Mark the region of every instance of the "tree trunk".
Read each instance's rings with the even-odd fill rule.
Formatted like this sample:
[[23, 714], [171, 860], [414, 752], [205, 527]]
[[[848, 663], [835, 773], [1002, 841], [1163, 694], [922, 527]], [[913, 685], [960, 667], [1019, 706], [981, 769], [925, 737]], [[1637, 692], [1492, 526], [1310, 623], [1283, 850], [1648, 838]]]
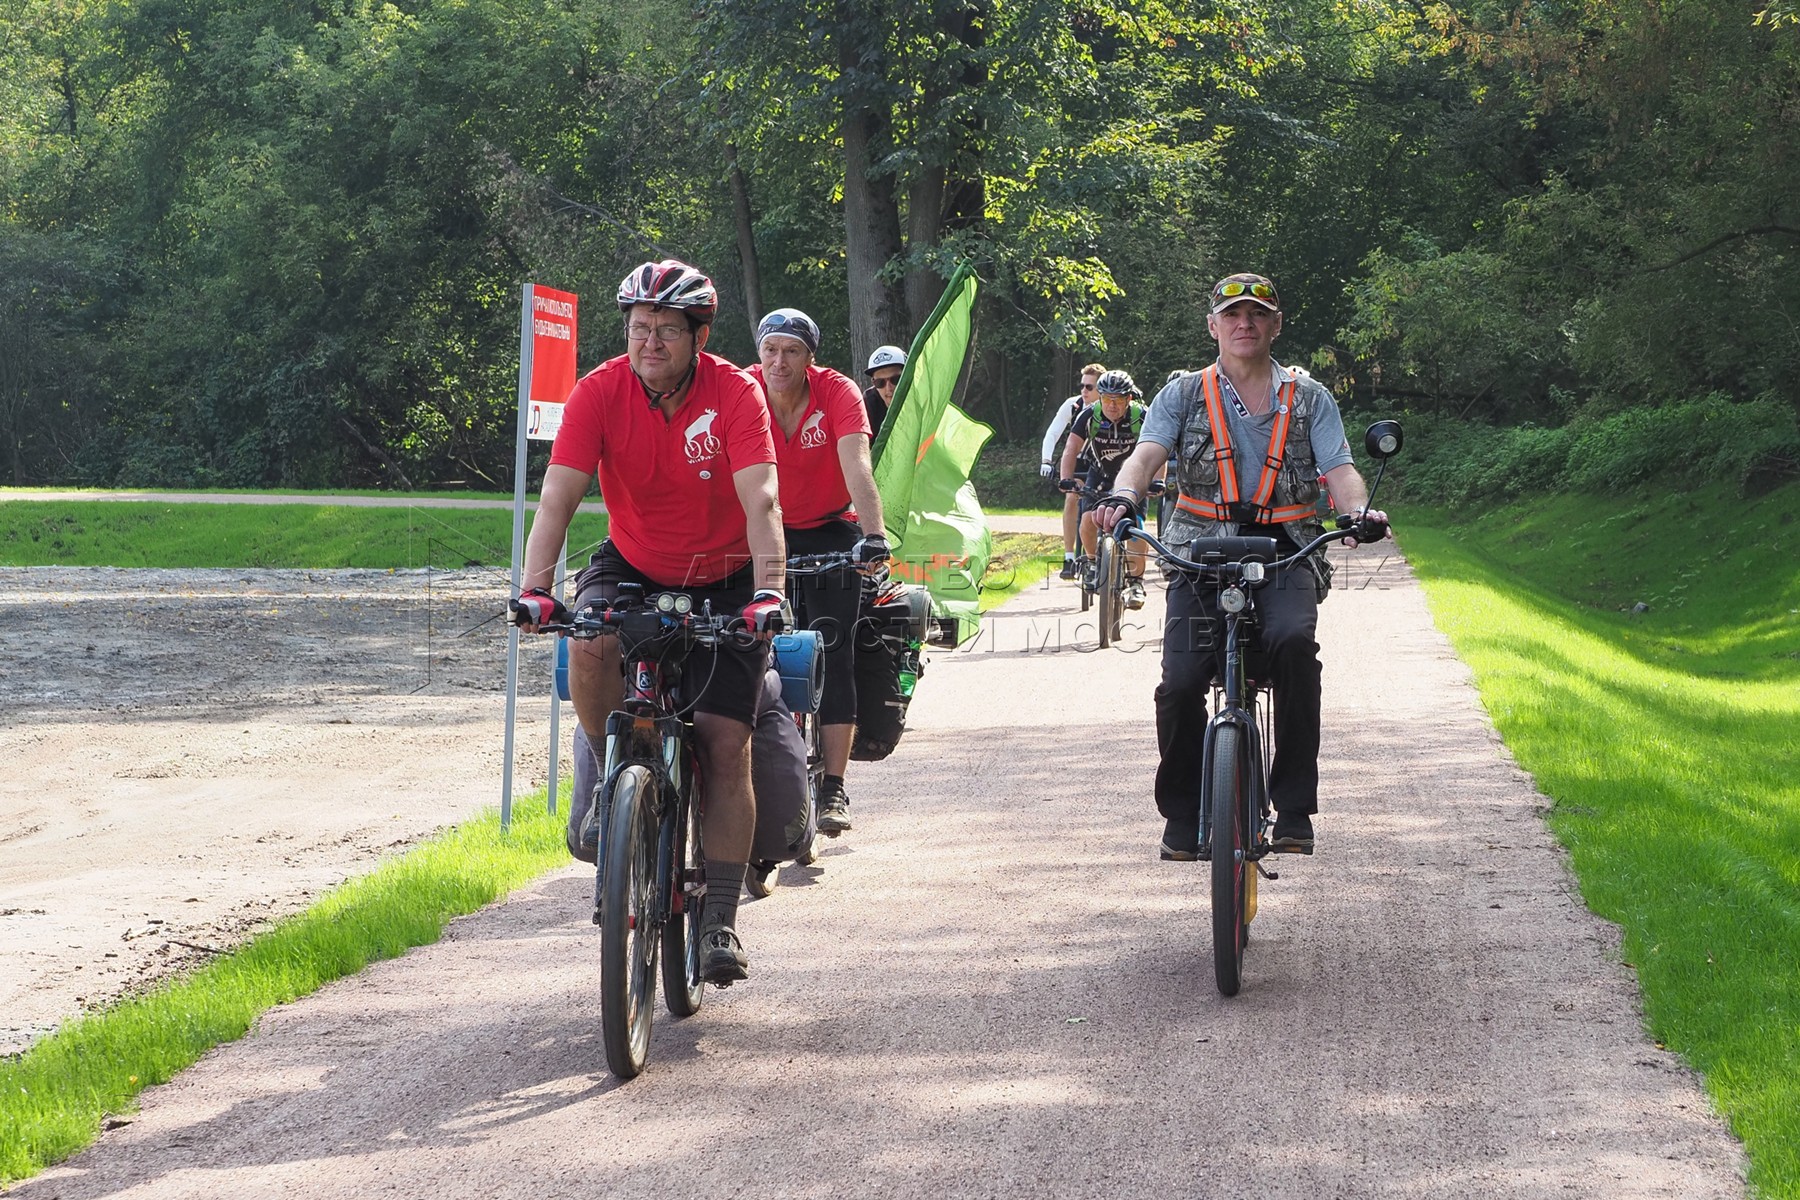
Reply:
[[368, 439], [347, 417], [340, 414], [339, 420], [357, 443], [368, 453], [384, 465], [402, 489], [408, 491], [415, 490], [414, 486], [399, 464], [383, 450]]
[[[893, 175], [871, 176], [873, 154], [891, 121], [885, 110], [853, 95], [845, 97], [841, 131], [844, 148], [844, 207], [851, 353], [852, 363], [859, 368], [877, 346], [888, 343], [909, 345], [904, 299], [899, 290], [878, 275], [902, 250]], [[848, 72], [858, 68], [858, 48], [847, 44], [840, 48], [840, 62]]]
[[747, 182], [740, 166], [737, 147], [728, 143], [726, 147], [734, 222], [749, 324], [753, 345], [757, 326], [764, 311], [760, 283], [760, 272], [754, 237], [754, 227]]
[[942, 164], [924, 167], [908, 185], [908, 219], [907, 250], [911, 262], [905, 280], [907, 304], [911, 320], [911, 330], [915, 335], [930, 316], [942, 294], [946, 278], [922, 261], [925, 254], [938, 244], [943, 214], [943, 201], [946, 171]]

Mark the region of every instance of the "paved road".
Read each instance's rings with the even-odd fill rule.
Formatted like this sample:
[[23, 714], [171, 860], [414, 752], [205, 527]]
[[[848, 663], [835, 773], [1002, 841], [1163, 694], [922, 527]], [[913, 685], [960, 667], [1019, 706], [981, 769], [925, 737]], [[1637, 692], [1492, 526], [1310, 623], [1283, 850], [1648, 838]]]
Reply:
[[1155, 860], [1159, 824], [1145, 795], [1155, 752], [1148, 705], [1156, 654], [1143, 637], [1101, 654], [1072, 619], [1069, 589], [1053, 583], [1016, 599], [973, 648], [933, 658], [899, 752], [852, 775], [857, 827], [812, 869], [784, 868], [782, 890], [743, 911], [753, 979], [709, 998], [696, 1019], [658, 1021], [649, 1072], [626, 1086], [608, 1076], [595, 1030], [596, 935], [585, 919], [589, 879], [565, 870], [454, 926], [447, 939], [270, 1014], [253, 1034], [144, 1098], [143, 1114], [64, 1167], [18, 1188], [18, 1197], [351, 1197], [838, 1196], [1717, 1197], [1744, 1195], [1741, 1155], [1686, 1070], [1643, 1038], [1632, 975], [1617, 962], [1615, 931], [1586, 912], [1540, 816], [1542, 801], [1502, 748], [1404, 568], [1369, 547], [1344, 567], [1324, 617], [1328, 744], [1318, 856], [1283, 864], [1281, 882], [1265, 885], [1243, 993], [1226, 1001], [1212, 987], [1203, 869]]

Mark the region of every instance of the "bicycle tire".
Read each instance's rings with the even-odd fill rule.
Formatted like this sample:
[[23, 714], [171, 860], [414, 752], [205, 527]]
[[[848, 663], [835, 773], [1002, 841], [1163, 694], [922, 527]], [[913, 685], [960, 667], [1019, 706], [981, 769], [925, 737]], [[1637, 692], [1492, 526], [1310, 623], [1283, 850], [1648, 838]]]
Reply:
[[633, 763], [622, 768], [614, 778], [605, 847], [601, 925], [601, 1008], [603, 1041], [609, 1069], [623, 1081], [636, 1077], [647, 1063], [659, 938], [652, 921], [657, 831], [649, 820], [654, 777], [645, 765]]
[[1215, 975], [1219, 992], [1228, 997], [1240, 991], [1247, 929], [1247, 873], [1255, 872], [1255, 865], [1245, 856], [1250, 843], [1250, 789], [1243, 731], [1230, 723], [1215, 726], [1205, 802], [1211, 813], [1211, 896]]
[[822, 751], [822, 734], [815, 714], [798, 716], [806, 749], [806, 782], [801, 835], [790, 844], [793, 860], [800, 865], [810, 865], [817, 861], [818, 819], [818, 788], [823, 774]]
[[1080, 574], [1078, 578], [1078, 588], [1080, 592], [1080, 611], [1084, 613], [1090, 610], [1094, 601], [1094, 592], [1088, 588], [1086, 580], [1086, 565], [1083, 563], [1077, 567]]
[[1099, 645], [1101, 649], [1107, 648], [1119, 639], [1122, 632], [1123, 590], [1122, 558], [1116, 539], [1110, 535], [1104, 535], [1099, 539], [1096, 563], [1096, 579], [1098, 586], [1098, 607]]
[[661, 950], [662, 983], [666, 1007], [675, 1017], [684, 1018], [697, 1014], [704, 999], [705, 985], [700, 973], [700, 934], [704, 903], [704, 886], [689, 891], [689, 883], [704, 880], [704, 854], [699, 814], [690, 773], [688, 794], [680, 798], [674, 813], [675, 830], [670, 865], [671, 891], [681, 897], [683, 911], [676, 913], [671, 902], [670, 915], [663, 927]]

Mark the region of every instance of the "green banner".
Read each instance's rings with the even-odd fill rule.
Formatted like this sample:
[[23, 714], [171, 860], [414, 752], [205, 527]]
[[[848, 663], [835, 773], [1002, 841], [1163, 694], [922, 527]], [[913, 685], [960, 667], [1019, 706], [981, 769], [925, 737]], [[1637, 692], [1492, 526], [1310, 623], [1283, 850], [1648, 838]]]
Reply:
[[977, 279], [966, 263], [957, 269], [932, 315], [912, 345], [892, 406], [874, 446], [874, 477], [882, 502], [888, 537], [898, 563], [894, 574], [909, 582], [923, 584], [931, 594], [938, 615], [957, 619], [960, 641], [974, 636], [979, 624], [979, 582], [991, 556], [991, 534], [968, 475], [993, 429], [968, 417], [951, 402], [968, 352]]

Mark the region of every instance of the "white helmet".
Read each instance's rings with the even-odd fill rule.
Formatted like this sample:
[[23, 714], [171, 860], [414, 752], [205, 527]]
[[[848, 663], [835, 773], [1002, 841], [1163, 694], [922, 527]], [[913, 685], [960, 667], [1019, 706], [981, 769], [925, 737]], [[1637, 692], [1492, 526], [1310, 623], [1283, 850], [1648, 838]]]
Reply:
[[907, 360], [907, 353], [897, 346], [884, 345], [877, 348], [869, 358], [865, 373], [871, 375], [878, 369], [889, 366], [903, 366]]

